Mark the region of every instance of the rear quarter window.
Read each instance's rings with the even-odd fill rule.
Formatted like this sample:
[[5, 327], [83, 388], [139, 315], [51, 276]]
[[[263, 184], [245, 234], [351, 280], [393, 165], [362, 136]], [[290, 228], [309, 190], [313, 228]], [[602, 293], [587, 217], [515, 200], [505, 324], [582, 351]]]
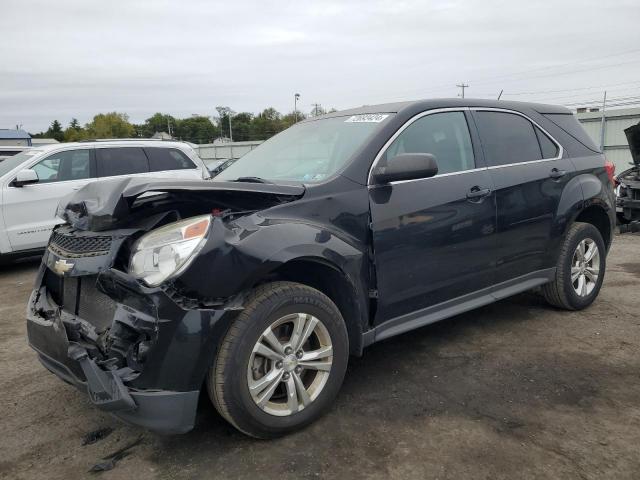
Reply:
[[544, 114], [544, 117], [549, 120], [583, 145], [594, 152], [600, 152], [600, 149], [595, 144], [581, 125], [577, 118], [572, 114]]
[[149, 159], [149, 168], [151, 172], [173, 170], [192, 169], [196, 168], [193, 162], [182, 152], [176, 149], [166, 148], [151, 147], [145, 149], [146, 152]]

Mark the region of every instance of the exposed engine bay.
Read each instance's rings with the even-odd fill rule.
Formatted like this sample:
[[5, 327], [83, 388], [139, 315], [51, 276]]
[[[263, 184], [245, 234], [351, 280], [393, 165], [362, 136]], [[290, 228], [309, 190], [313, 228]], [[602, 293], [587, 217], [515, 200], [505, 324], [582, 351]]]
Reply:
[[621, 232], [632, 231], [640, 231], [640, 123], [625, 130], [633, 161], [634, 166], [624, 171], [617, 175], [616, 180], [617, 185], [616, 190], [617, 195], [616, 202], [616, 208], [618, 212], [618, 219], [621, 224]]

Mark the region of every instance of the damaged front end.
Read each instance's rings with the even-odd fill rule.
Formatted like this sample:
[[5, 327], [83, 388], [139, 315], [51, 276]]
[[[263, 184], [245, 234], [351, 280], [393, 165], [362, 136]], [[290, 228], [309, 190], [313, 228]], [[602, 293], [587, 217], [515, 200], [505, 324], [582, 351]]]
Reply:
[[626, 228], [637, 231], [640, 226], [640, 193], [640, 123], [624, 130], [627, 138], [634, 165], [635, 166], [620, 173], [616, 178], [616, 209], [618, 213], [619, 220], [625, 223], [635, 223], [634, 228]]
[[68, 222], [56, 228], [52, 235], [27, 307], [27, 325], [29, 341], [45, 367], [66, 381], [85, 391], [96, 406], [126, 421], [163, 433], [183, 433], [193, 428], [200, 387], [214, 356], [218, 339], [238, 310], [238, 297], [232, 294], [215, 295], [201, 291], [176, 277], [155, 286], [147, 284], [130, 273], [131, 256], [139, 240], [150, 231], [196, 215], [211, 217], [207, 232], [202, 232], [204, 252], [210, 254], [221, 246], [220, 235], [234, 235], [228, 224], [267, 206], [274, 206], [300, 197], [305, 190], [301, 187], [282, 187], [258, 185], [227, 185], [201, 181], [170, 182], [164, 181], [144, 182], [129, 179], [90, 184], [60, 206], [58, 214]]

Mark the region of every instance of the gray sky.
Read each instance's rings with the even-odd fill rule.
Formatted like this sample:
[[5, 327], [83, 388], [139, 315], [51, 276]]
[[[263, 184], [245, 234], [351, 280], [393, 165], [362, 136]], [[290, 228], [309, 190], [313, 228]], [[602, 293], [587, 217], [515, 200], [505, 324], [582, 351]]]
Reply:
[[0, 6], [0, 129], [21, 124], [32, 133], [45, 129], [55, 117], [66, 127], [72, 116], [85, 123], [99, 112], [116, 111], [128, 113], [132, 122], [140, 122], [157, 111], [180, 117], [195, 113], [213, 116], [215, 105], [228, 105], [236, 111], [257, 112], [271, 105], [283, 113], [293, 110], [293, 93], [301, 93], [300, 109], [308, 113], [313, 102], [340, 109], [360, 105], [407, 99], [457, 96], [456, 83], [470, 83], [466, 96], [495, 98], [503, 87], [506, 99], [537, 100], [563, 104], [575, 104], [600, 98], [605, 87], [618, 104], [640, 100], [640, 4], [639, 0], [455, 1], [266, 1], [179, 1], [3, 0]]

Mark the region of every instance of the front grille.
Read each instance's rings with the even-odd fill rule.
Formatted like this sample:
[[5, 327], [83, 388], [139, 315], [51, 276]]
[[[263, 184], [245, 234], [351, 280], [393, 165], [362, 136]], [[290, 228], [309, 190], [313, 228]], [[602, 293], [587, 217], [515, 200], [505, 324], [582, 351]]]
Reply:
[[111, 325], [116, 308], [116, 302], [97, 289], [97, 275], [82, 276], [78, 277], [59, 276], [47, 268], [43, 282], [52, 300], [67, 313], [76, 315], [94, 326], [98, 332], [102, 332]]
[[71, 234], [62, 233], [55, 230], [52, 234], [49, 245], [49, 249], [55, 253], [70, 258], [104, 255], [108, 253], [111, 247], [111, 236], [82, 236]]
[[93, 275], [84, 277], [76, 277], [81, 279], [80, 296], [78, 299], [78, 308], [77, 315], [92, 324], [99, 333], [110, 327], [116, 310], [116, 304], [114, 300], [100, 291], [97, 287], [97, 276]]

